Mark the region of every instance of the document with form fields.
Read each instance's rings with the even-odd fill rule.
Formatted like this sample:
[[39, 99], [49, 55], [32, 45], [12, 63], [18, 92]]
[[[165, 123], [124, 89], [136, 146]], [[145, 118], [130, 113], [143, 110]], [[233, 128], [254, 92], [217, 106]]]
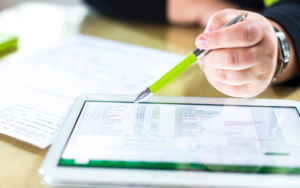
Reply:
[[75, 99], [80, 96], [86, 94], [138, 94], [146, 86], [152, 83], [179, 62], [183, 56], [175, 54], [139, 46], [82, 35], [79, 35], [65, 42], [58, 46], [40, 51], [33, 55], [25, 58], [3, 61], [0, 65], [0, 133], [16, 138], [42, 148], [49, 146], [54, 140], [61, 127], [63, 122]]

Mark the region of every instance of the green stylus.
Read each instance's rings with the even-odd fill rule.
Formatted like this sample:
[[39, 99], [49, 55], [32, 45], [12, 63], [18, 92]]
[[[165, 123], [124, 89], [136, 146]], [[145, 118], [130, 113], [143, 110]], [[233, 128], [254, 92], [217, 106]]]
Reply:
[[[149, 87], [148, 87], [143, 91], [142, 91], [136, 99], [134, 103], [137, 103], [142, 101], [151, 96], [158, 91], [168, 83], [180, 74], [194, 63], [199, 59], [209, 52], [211, 50], [201, 50], [197, 48], [192, 52], [183, 60], [168, 72], [153, 84]], [[234, 24], [245, 19], [245, 15], [240, 15], [235, 18], [226, 24], [222, 27], [220, 28], [223, 28]]]

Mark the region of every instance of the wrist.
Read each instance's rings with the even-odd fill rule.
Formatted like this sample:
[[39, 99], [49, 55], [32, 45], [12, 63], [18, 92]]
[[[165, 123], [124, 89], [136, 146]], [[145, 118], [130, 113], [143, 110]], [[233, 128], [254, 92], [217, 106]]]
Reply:
[[280, 60], [280, 46], [279, 42], [277, 42], [278, 50], [277, 49], [278, 52], [276, 65], [275, 70], [275, 72], [272, 79], [272, 83], [274, 83], [277, 81], [273, 79], [278, 75], [279, 75], [280, 71], [281, 71], [282, 63]]
[[290, 60], [290, 53], [289, 44], [287, 41], [285, 34], [274, 27], [275, 32], [277, 37], [277, 49], [278, 53], [277, 58], [277, 65], [275, 73], [272, 82], [275, 82], [283, 72], [287, 66]]
[[[282, 32], [283, 32], [289, 45], [290, 59], [285, 69], [281, 74], [276, 80], [277, 81], [273, 82], [274, 84], [281, 83], [290, 79], [296, 76], [300, 71], [299, 66], [296, 59], [295, 55], [295, 51], [294, 46], [291, 39], [289, 35], [281, 25], [272, 20], [269, 20], [273, 27]], [[279, 54], [278, 59], [276, 71], [277, 70], [281, 67], [277, 67], [282, 65], [282, 59], [280, 63], [280, 56]], [[278, 47], [280, 51], [280, 45], [278, 42]], [[275, 75], [276, 77], [276, 72]]]

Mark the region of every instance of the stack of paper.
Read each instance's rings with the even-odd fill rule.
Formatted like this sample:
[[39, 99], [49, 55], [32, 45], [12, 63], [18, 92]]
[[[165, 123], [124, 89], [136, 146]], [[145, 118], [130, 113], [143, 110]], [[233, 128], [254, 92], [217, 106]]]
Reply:
[[85, 94], [137, 94], [142, 90], [161, 76], [176, 64], [182, 57], [182, 56], [153, 49], [112, 41], [80, 35], [52, 49], [41, 51], [30, 57], [16, 60], [5, 61], [0, 64], [0, 133], [5, 134], [43, 148], [47, 147], [52, 143], [61, 127], [63, 122], [75, 99], [79, 96]]

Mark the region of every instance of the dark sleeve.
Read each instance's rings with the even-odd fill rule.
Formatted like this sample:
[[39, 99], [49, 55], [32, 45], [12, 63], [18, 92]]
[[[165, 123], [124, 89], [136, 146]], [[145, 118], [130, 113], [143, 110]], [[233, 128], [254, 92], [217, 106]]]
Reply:
[[[298, 0], [281, 0], [281, 1], [266, 9], [262, 14], [266, 17], [273, 20], [283, 27], [288, 33], [291, 38], [292, 41], [295, 49], [297, 61], [300, 63], [299, 59], [300, 57], [300, 1]], [[298, 77], [296, 80], [294, 79], [297, 83], [300, 83], [300, 81]]]
[[163, 23], [167, 23], [166, 14], [166, 0], [83, 0], [95, 9], [103, 14], [110, 16], [127, 19], [142, 21], [156, 22]]
[[261, 12], [260, 11], [264, 10], [265, 7], [264, 4], [263, 0], [226, 0], [228, 1], [235, 4], [240, 6], [244, 9], [248, 9], [257, 11]]

